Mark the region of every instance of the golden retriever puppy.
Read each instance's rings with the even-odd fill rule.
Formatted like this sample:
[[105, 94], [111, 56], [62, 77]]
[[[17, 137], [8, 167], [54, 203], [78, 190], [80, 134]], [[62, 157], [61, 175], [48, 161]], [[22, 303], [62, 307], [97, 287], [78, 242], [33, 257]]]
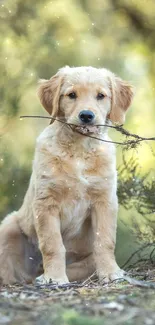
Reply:
[[116, 263], [114, 254], [115, 246], [117, 215], [118, 205], [116, 192], [117, 188], [117, 179], [115, 155], [115, 148], [112, 143], [104, 142], [85, 136], [89, 135], [102, 138], [104, 140], [109, 140], [106, 126], [99, 126], [110, 122], [123, 124], [125, 118], [125, 114], [131, 102], [133, 95], [132, 87], [126, 82], [117, 77], [111, 72], [105, 69], [100, 69], [89, 67], [81, 67], [71, 68], [67, 66], [59, 70], [57, 74], [49, 80], [42, 80], [39, 87], [38, 93], [41, 103], [51, 116], [71, 124], [71, 126], [56, 121], [46, 128], [37, 140], [31, 180], [22, 206], [18, 212], [14, 212], [6, 217], [0, 227], [0, 277], [4, 284], [19, 282], [32, 281], [38, 276], [39, 283], [49, 283], [51, 280], [59, 284], [77, 280], [84, 280], [96, 270], [99, 280], [109, 281], [121, 277], [123, 272]]

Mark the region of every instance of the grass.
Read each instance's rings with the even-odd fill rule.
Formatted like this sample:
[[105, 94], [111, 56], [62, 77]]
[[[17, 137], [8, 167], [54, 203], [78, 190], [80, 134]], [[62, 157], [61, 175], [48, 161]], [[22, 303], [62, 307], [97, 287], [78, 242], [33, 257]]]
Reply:
[[96, 282], [89, 282], [83, 286], [76, 284], [72, 286], [62, 288], [51, 285], [38, 287], [34, 285], [12, 286], [1, 286], [0, 291], [0, 324], [25, 325], [30, 324], [45, 325], [134, 325], [143, 325], [141, 324], [151, 325], [155, 325], [155, 269], [152, 267], [148, 269], [145, 264], [145, 268], [135, 269], [133, 271], [138, 280], [137, 284], [132, 284], [125, 281], [117, 283], [115, 282], [101, 286]]

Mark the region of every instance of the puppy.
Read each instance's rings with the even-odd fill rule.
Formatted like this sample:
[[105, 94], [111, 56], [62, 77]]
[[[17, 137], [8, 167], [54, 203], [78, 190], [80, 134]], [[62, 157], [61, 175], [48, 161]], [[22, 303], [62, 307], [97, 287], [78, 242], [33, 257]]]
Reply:
[[[32, 174], [28, 190], [20, 210], [7, 216], [3, 221], [0, 227], [0, 277], [5, 285], [18, 282], [32, 282], [36, 277], [40, 283], [49, 283], [51, 280], [59, 284], [77, 280], [84, 280], [96, 271], [99, 280], [109, 281], [121, 277], [123, 272], [117, 265], [114, 252], [115, 248], [117, 215], [118, 205], [116, 192], [117, 188], [117, 179], [115, 155], [115, 148], [113, 144], [108, 142], [107, 127], [101, 126], [110, 122], [123, 124], [125, 118], [125, 114], [131, 102], [133, 95], [132, 87], [126, 82], [117, 77], [111, 72], [105, 69], [100, 69], [89, 67], [79, 67], [73, 68], [65, 67], [49, 80], [42, 80], [39, 87], [38, 95], [42, 105], [51, 116], [65, 122], [64, 125], [57, 120], [46, 128], [37, 140]], [[98, 137], [105, 141], [94, 140], [88, 136]]]

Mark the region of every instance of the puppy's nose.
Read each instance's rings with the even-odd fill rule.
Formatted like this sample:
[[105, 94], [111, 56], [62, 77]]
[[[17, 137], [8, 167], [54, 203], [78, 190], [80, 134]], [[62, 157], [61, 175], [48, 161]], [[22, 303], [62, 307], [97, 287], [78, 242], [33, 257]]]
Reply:
[[79, 115], [79, 119], [84, 123], [91, 123], [95, 117], [94, 113], [92, 111], [88, 110], [84, 110], [80, 112]]

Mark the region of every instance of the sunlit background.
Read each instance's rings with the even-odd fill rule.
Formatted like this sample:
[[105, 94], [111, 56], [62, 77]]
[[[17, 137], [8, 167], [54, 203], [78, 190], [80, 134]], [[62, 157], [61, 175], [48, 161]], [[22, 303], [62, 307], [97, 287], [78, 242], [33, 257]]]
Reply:
[[[0, 1], [0, 118], [0, 218], [2, 218], [9, 212], [20, 207], [25, 192], [28, 186], [36, 138], [49, 122], [44, 120], [18, 119], [21, 114], [31, 115], [46, 114], [43, 110], [36, 95], [37, 84], [38, 78], [50, 78], [61, 67], [65, 65], [75, 66], [88, 65], [99, 67], [106, 67], [130, 82], [135, 86], [135, 97], [126, 119], [125, 128], [132, 132], [148, 137], [155, 136], [155, 1], [133, 0], [55, 0], [51, 1], [27, 0]], [[143, 220], [134, 210], [128, 211], [120, 207], [119, 216], [117, 251], [118, 258], [121, 264], [135, 248], [136, 242], [136, 235], [130, 229], [133, 219], [137, 219], [139, 223], [143, 225]], [[143, 142], [138, 148], [129, 150], [127, 154], [129, 157], [134, 155], [138, 161], [141, 172], [145, 174], [151, 170], [154, 178], [155, 170], [155, 145], [152, 141], [148, 144]], [[117, 148], [118, 167], [122, 162], [122, 147]], [[118, 139], [117, 131], [113, 131], [112, 136], [113, 140]]]

